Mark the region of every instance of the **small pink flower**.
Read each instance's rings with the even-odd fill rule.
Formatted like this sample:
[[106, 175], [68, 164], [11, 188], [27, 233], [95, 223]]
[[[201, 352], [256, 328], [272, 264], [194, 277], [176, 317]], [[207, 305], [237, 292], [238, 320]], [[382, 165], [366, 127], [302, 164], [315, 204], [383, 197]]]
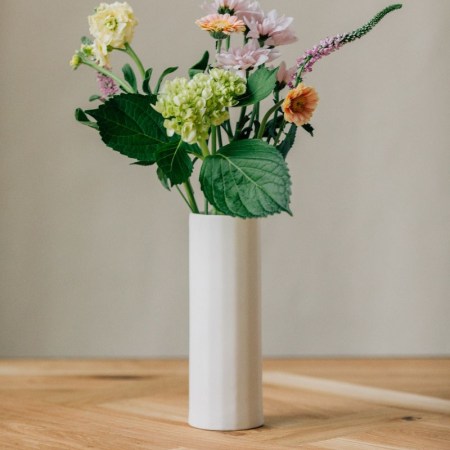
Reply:
[[297, 67], [296, 66], [290, 67], [292, 68], [287, 69], [286, 64], [284, 61], [280, 64], [277, 74], [277, 80], [280, 85], [284, 87], [285, 86], [290, 82], [293, 76], [296, 72], [297, 71]]
[[262, 20], [252, 19], [245, 19], [245, 23], [249, 29], [248, 37], [264, 41], [264, 44], [270, 46], [277, 46], [289, 44], [298, 40], [290, 26], [293, 22], [293, 18], [283, 16], [279, 17], [275, 9], [267, 13]]
[[245, 70], [257, 67], [265, 63], [270, 62], [279, 56], [279, 53], [275, 50], [265, 47], [260, 47], [260, 46], [257, 40], [251, 39], [245, 46], [237, 48], [233, 48], [228, 51], [224, 51], [216, 55], [219, 67], [226, 69], [236, 71], [242, 75]]
[[244, 20], [245, 18], [249, 20], [255, 19], [256, 20], [262, 20], [264, 15], [262, 9], [257, 1], [241, 0], [214, 0], [213, 3], [203, 3], [202, 8], [211, 14], [217, 13], [222, 14], [228, 14], [237, 16], [239, 19]]
[[98, 72], [97, 75], [97, 80], [99, 85], [99, 89], [102, 95], [101, 98], [104, 101], [108, 98], [119, 93], [119, 89], [114, 80], [107, 76]]

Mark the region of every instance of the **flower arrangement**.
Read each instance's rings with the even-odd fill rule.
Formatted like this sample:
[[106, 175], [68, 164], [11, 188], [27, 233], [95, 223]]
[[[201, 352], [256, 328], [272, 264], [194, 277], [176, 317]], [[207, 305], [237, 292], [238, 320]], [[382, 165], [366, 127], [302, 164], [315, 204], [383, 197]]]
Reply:
[[[220, 214], [244, 218], [264, 217], [285, 211], [290, 214], [291, 183], [286, 158], [294, 143], [298, 127], [313, 135], [313, 129], [310, 122], [318, 103], [318, 94], [314, 88], [304, 84], [303, 79], [320, 59], [368, 33], [384, 16], [402, 6], [396, 3], [384, 9], [365, 25], [355, 31], [326, 38], [313, 48], [303, 53], [293, 67], [287, 68], [286, 62], [274, 63], [280, 56], [279, 47], [298, 41], [292, 26], [293, 18], [279, 15], [275, 10], [265, 13], [256, 0], [215, 0], [210, 4], [203, 5], [206, 15], [195, 22], [197, 26], [208, 33], [215, 43], [215, 54], [211, 61], [208, 50], [188, 71], [187, 77], [166, 78], [179, 68], [169, 67], [152, 84], [152, 69], [145, 67], [131, 46], [137, 21], [131, 7], [126, 3], [100, 4], [88, 19], [91, 38], [82, 37], [80, 49], [76, 51], [70, 62], [74, 70], [83, 64], [97, 71], [100, 95], [91, 96], [90, 100], [101, 102], [96, 109], [76, 110], [75, 117], [81, 123], [98, 130], [103, 141], [107, 146], [136, 161], [139, 166], [156, 166], [156, 173], [164, 188], [177, 190], [193, 213]], [[116, 51], [124, 52], [130, 57], [140, 76], [140, 82], [131, 64], [124, 64], [121, 77], [112, 71], [111, 56]], [[200, 165], [199, 180], [205, 201], [200, 208], [191, 181], [195, 164]], [[233, 122], [232, 109], [239, 111]]]

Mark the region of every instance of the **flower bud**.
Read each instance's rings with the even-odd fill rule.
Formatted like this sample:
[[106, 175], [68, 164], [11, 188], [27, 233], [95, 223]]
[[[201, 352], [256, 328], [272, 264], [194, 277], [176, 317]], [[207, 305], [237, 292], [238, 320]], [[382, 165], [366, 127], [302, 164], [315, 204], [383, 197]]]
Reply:
[[75, 53], [72, 57], [69, 63], [73, 70], [76, 70], [82, 62], [82, 61], [78, 53]]

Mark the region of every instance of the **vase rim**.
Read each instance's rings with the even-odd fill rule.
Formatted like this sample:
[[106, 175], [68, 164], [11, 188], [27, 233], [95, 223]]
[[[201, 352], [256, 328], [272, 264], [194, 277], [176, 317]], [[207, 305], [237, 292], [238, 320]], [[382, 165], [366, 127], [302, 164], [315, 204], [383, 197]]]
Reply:
[[209, 214], [197, 213], [190, 212], [189, 215], [191, 217], [199, 218], [201, 221], [200, 217], [206, 220], [226, 220], [245, 221], [252, 221], [260, 219], [258, 218], [243, 218], [226, 215]]

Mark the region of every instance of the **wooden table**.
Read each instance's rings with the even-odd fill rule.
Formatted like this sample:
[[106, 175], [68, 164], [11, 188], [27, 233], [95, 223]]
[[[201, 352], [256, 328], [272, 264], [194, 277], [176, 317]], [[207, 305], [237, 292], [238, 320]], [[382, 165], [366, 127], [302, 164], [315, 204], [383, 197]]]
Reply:
[[315, 449], [371, 450], [376, 449], [450, 449], [450, 359], [391, 360], [387, 359], [355, 360], [273, 360], [264, 362], [264, 376], [265, 426], [254, 430], [230, 432], [213, 432], [194, 429], [186, 425], [188, 385], [187, 361], [168, 360], [0, 360], [0, 449], [43, 449], [47, 450], [90, 449], [124, 450], [149, 449], [205, 450], [226, 449], [236, 450]]

